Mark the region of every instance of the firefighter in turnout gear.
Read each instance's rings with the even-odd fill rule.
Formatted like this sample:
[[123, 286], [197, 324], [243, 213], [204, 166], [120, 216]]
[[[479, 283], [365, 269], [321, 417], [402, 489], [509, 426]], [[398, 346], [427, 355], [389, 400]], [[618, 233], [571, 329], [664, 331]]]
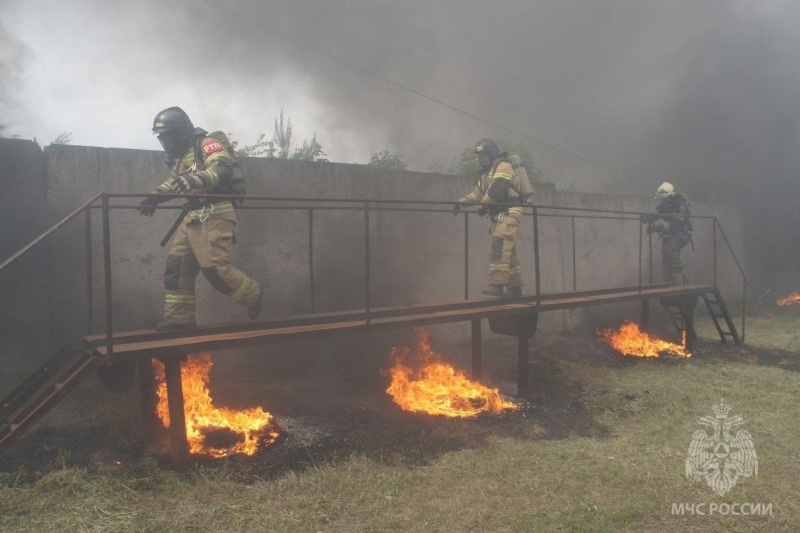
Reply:
[[[642, 223], [648, 223], [647, 234], [658, 233], [662, 241], [662, 269], [664, 282], [668, 285], [676, 285], [683, 271], [684, 265], [681, 250], [692, 241], [691, 233], [692, 229], [688, 199], [686, 195], [676, 193], [673, 185], [665, 182], [657, 188], [655, 198], [660, 201], [656, 208], [657, 214], [648, 214], [642, 215]], [[661, 219], [663, 223], [655, 223]]]
[[[461, 209], [461, 204], [470, 202], [481, 203], [478, 213], [482, 216], [489, 215], [491, 220], [491, 241], [489, 285], [481, 293], [496, 297], [521, 297], [523, 284], [520, 266], [516, 250], [516, 235], [522, 219], [522, 200], [520, 196], [520, 181], [505, 153], [501, 153], [496, 143], [490, 139], [480, 139], [474, 149], [479, 167], [476, 186], [471, 193], [461, 198], [454, 208], [454, 213]], [[495, 204], [519, 204], [519, 206], [504, 206]]]
[[[229, 199], [191, 198], [186, 213], [176, 231], [168, 255], [164, 278], [165, 311], [164, 320], [157, 325], [158, 331], [195, 328], [195, 280], [200, 271], [216, 290], [248, 308], [247, 314], [250, 319], [256, 319], [260, 314], [263, 300], [262, 289], [259, 283], [231, 265], [230, 259], [235, 227], [237, 220], [233, 204]], [[139, 212], [143, 215], [152, 216], [157, 205], [172, 198], [158, 198], [161, 193], [199, 194], [204, 193], [232, 194], [230, 181], [234, 168], [232, 159], [226, 148], [217, 140], [208, 136], [205, 130], [194, 127], [187, 114], [180, 107], [171, 107], [160, 112], [155, 118], [152, 131], [158, 138], [173, 165], [169, 177], [139, 204]]]

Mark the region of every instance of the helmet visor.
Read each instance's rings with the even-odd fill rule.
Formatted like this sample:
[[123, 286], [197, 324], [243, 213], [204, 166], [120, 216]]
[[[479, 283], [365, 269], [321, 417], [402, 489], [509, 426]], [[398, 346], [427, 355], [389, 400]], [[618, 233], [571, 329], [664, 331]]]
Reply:
[[165, 152], [170, 155], [177, 156], [181, 154], [177, 153], [180, 151], [180, 142], [178, 138], [178, 132], [175, 130], [169, 130], [158, 133], [157, 137]]
[[491, 167], [492, 159], [488, 152], [479, 152], [476, 156], [476, 160], [480, 168], [485, 170]]

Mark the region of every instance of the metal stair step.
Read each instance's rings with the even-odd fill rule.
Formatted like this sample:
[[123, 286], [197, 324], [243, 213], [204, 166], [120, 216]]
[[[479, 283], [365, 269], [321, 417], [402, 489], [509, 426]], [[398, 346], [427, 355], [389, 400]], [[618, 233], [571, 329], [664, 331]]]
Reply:
[[82, 345], [66, 352], [74, 356], [70, 359], [62, 358], [58, 365], [50, 366], [50, 360], [12, 393], [11, 398], [4, 410], [2, 426], [0, 424], [0, 454], [10, 446], [36, 421], [46, 414], [65, 395], [82, 381], [99, 360], [95, 353], [90, 353]]

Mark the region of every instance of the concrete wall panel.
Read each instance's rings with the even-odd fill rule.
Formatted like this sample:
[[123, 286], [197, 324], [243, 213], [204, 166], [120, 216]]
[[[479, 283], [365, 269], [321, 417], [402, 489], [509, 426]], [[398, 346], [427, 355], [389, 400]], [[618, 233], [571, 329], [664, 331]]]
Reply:
[[[402, 211], [375, 211], [369, 216], [372, 306], [461, 299], [464, 291], [464, 216], [452, 216], [449, 204], [473, 188], [471, 178], [424, 173], [380, 170], [361, 165], [244, 158], [241, 163], [252, 195], [362, 199], [437, 200], [448, 202], [439, 213], [413, 213]], [[144, 193], [154, 188], [167, 174], [163, 153], [153, 151], [67, 146], [48, 146], [43, 153], [26, 144], [1, 140], [0, 148], [15, 164], [14, 176], [25, 184], [3, 197], [3, 221], [29, 229], [54, 222], [97, 193]], [[579, 213], [544, 209], [539, 209], [541, 285], [544, 292], [570, 290], [573, 286], [573, 237], [579, 289], [638, 283], [639, 221], [575, 219], [575, 235], [570, 218], [547, 216]], [[308, 208], [256, 211], [253, 206], [287, 207], [291, 204], [276, 201], [260, 202], [250, 199], [240, 211], [233, 264], [265, 283], [267, 317], [310, 312], [308, 241]], [[114, 323], [117, 328], [152, 327], [162, 312], [162, 275], [167, 252], [157, 245], [179, 212], [174, 209], [160, 209], [153, 218], [141, 217], [134, 209], [111, 210]], [[12, 305], [4, 300], [1, 312], [48, 322], [53, 340], [73, 340], [85, 331], [85, 224], [82, 218], [65, 228], [51, 242], [44, 257], [38, 257], [39, 269], [10, 272], [11, 285], [38, 287], [38, 297]], [[313, 216], [314, 274], [317, 311], [362, 308], [364, 304], [364, 267], [365, 229], [363, 211], [335, 210], [331, 207], [359, 207], [359, 203], [316, 204]], [[558, 192], [551, 186], [541, 188], [534, 202], [542, 206], [566, 206], [605, 210], [652, 211], [656, 202], [649, 198]], [[487, 282], [489, 249], [488, 222], [473, 215], [469, 217], [469, 291], [475, 297]], [[245, 310], [219, 294], [200, 276], [198, 280], [198, 320], [203, 323], [245, 320]], [[695, 252], [685, 249], [686, 274], [692, 282], [712, 282], [710, 221], [696, 221]], [[638, 305], [609, 310], [550, 312], [541, 319], [541, 329], [571, 328], [600, 317], [637, 316]], [[103, 329], [101, 211], [92, 211], [95, 331]], [[692, 203], [695, 215], [719, 215], [737, 254], [742, 250], [738, 213], [728, 207]], [[531, 217], [526, 217], [520, 232], [519, 252], [528, 293], [535, 289]], [[718, 236], [720, 285], [731, 302], [740, 297], [741, 281]], [[37, 231], [18, 231], [1, 246], [5, 256]], [[653, 268], [654, 280], [660, 280], [660, 247], [656, 240]], [[458, 336], [468, 331], [467, 325], [441, 328]], [[116, 199], [111, 204], [135, 206], [139, 200]], [[647, 254], [642, 278], [647, 281]], [[15, 181], [6, 172], [3, 182]]]

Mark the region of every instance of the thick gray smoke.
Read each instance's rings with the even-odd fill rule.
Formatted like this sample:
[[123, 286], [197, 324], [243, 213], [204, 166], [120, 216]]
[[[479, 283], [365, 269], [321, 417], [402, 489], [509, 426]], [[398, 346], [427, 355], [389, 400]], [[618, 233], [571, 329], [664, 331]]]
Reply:
[[[707, 23], [684, 35], [672, 87], [663, 97], [663, 111], [631, 147], [642, 175], [663, 177], [702, 199], [735, 204], [740, 208], [747, 250], [748, 270], [757, 292], [770, 288], [784, 291], [800, 289], [799, 254], [800, 186], [800, 108], [797, 103], [800, 74], [797, 52], [800, 41], [800, 4], [770, 3], [768, 9], [761, 3], [731, 4], [728, 9], [711, 11], [703, 18]], [[617, 178], [616, 189], [630, 185], [637, 192], [648, 192], [632, 185], [624, 178]]]
[[7, 29], [5, 24], [0, 19], [0, 124], [7, 127], [8, 123], [4, 120], [7, 110], [16, 105], [16, 100], [13, 95], [12, 86], [19, 85], [24, 69], [24, 65], [28, 56], [28, 51], [19, 37]]
[[[434, 164], [444, 165], [478, 138], [489, 136], [528, 146], [546, 179], [564, 187], [574, 184], [579, 190], [650, 195], [662, 181], [671, 181], [697, 199], [732, 202], [741, 206], [751, 252], [774, 284], [798, 284], [797, 181], [800, 107], [794, 101], [800, 79], [797, 56], [800, 45], [800, 4], [794, 1], [694, 0], [644, 2], [640, 0], [408, 2], [381, 0], [329, 0], [320, 2], [233, 0], [138, 2], [122, 11], [116, 4], [97, 0], [76, 0], [67, 7], [55, 2], [13, 2], [19, 15], [27, 4], [45, 3], [49, 9], [35, 10], [44, 27], [58, 49], [65, 80], [80, 76], [94, 106], [102, 108], [89, 132], [63, 126], [75, 133], [75, 143], [157, 148], [146, 129], [154, 112], [169, 105], [182, 104], [201, 125], [235, 132], [244, 143], [271, 129], [272, 119], [285, 104], [300, 136], [310, 136], [314, 129], [332, 161], [367, 162], [370, 153], [386, 149], [402, 154], [413, 170], [424, 170]], [[445, 103], [562, 150], [555, 150], [503, 131], [325, 55], [330, 54]], [[64, 95], [51, 94], [59, 116], [90, 107], [75, 104], [75, 92]], [[34, 43], [40, 56], [47, 53], [47, 45]], [[43, 107], [27, 102], [29, 112]], [[3, 88], [14, 81], [3, 75]]]

